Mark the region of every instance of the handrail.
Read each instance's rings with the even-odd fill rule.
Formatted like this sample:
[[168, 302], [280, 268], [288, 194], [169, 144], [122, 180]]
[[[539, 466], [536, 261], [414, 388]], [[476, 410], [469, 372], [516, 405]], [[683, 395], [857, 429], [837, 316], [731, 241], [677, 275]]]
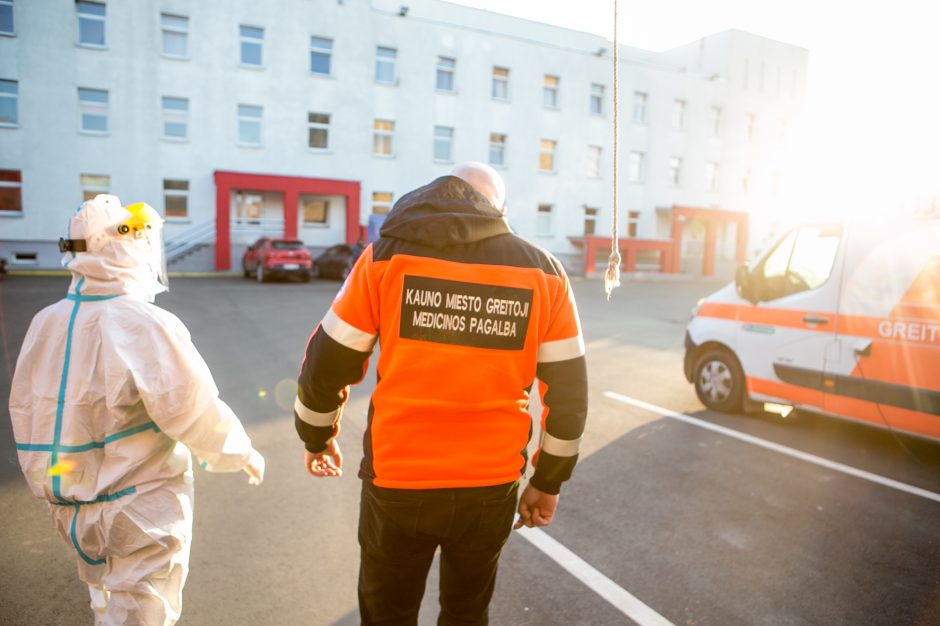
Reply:
[[216, 226], [215, 218], [183, 232], [172, 240], [167, 242], [165, 248], [165, 254], [167, 262], [171, 262], [187, 253], [197, 246], [212, 240], [215, 238]]

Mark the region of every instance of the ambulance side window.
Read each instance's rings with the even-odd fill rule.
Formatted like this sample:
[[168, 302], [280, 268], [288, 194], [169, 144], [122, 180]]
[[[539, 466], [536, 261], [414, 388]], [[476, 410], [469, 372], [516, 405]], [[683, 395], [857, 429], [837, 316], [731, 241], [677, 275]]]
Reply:
[[757, 290], [760, 301], [769, 301], [804, 291], [818, 288], [826, 282], [830, 275], [841, 238], [841, 228], [834, 226], [805, 226], [797, 229], [788, 234], [764, 260], [757, 270]]

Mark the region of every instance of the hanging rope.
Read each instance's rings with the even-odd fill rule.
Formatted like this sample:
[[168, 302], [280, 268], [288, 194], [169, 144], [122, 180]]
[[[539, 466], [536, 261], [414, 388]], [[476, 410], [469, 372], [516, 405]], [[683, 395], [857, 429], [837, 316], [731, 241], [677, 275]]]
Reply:
[[621, 256], [619, 250], [619, 239], [618, 235], [619, 227], [618, 216], [619, 212], [618, 201], [618, 172], [619, 168], [618, 157], [619, 135], [619, 83], [618, 79], [619, 67], [618, 20], [618, 0], [614, 0], [613, 74], [613, 214], [613, 228], [611, 242], [611, 250], [604, 279], [606, 295], [609, 302], [612, 290], [620, 286], [620, 272]]

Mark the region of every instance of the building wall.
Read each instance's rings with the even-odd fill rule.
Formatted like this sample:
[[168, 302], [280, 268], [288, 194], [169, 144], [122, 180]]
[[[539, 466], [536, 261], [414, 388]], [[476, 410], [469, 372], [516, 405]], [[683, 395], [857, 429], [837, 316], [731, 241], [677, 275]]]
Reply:
[[[0, 255], [25, 247], [42, 251], [39, 265], [56, 266], [59, 257], [51, 244], [63, 235], [69, 214], [82, 201], [80, 174], [109, 174], [111, 191], [127, 202], [144, 200], [163, 210], [163, 179], [189, 180], [189, 217], [167, 223], [167, 239], [215, 218], [215, 170], [360, 181], [362, 185], [361, 223], [368, 219], [373, 191], [393, 192], [394, 198], [449, 171], [455, 161], [488, 159], [490, 132], [507, 135], [505, 176], [510, 221], [515, 229], [567, 260], [580, 254], [569, 238], [583, 235], [584, 206], [597, 208], [596, 234], [609, 233], [612, 222], [612, 43], [601, 37], [433, 0], [411, 1], [406, 16], [398, 15], [402, 3], [377, 0], [283, 0], [261, 3], [247, 0], [106, 2], [107, 45], [103, 50], [77, 46], [75, 4], [68, 0], [15, 3], [16, 36], [0, 36], [0, 79], [18, 81], [18, 127], [0, 128], [0, 168], [22, 171], [22, 215], [0, 217]], [[763, 228], [760, 215], [775, 210], [773, 186], [780, 184], [781, 122], [796, 123], [807, 63], [805, 50], [732, 29], [660, 54], [621, 46], [620, 83], [620, 211], [639, 211], [637, 237], [662, 238], [663, 213], [675, 203], [752, 212], [752, 228]], [[103, 137], [79, 133], [79, 86], [109, 91], [109, 132]], [[161, 13], [189, 16], [188, 60], [161, 55]], [[162, 96], [188, 98], [188, 137], [184, 142], [162, 139]], [[238, 144], [238, 104], [263, 106], [262, 147], [245, 147]], [[251, 69], [239, 64], [239, 24], [264, 28], [263, 68]], [[332, 76], [322, 77], [309, 72], [310, 36], [333, 39]], [[320, 152], [307, 146], [307, 112], [330, 113], [330, 149]], [[397, 48], [397, 84], [387, 85], [374, 81], [375, 46]], [[395, 120], [394, 156], [372, 155], [372, 125], [375, 118]], [[435, 162], [432, 151], [435, 125], [454, 127], [454, 162]], [[456, 92], [447, 94], [434, 89], [437, 56], [456, 58]], [[495, 101], [490, 97], [492, 66], [510, 68], [508, 101]], [[557, 140], [555, 173], [538, 172], [540, 139]], [[546, 74], [560, 77], [558, 110], [542, 107], [542, 84]], [[628, 157], [633, 150], [646, 153], [646, 177], [638, 184], [627, 180]], [[647, 92], [649, 113], [646, 125], [632, 123], [633, 93]], [[536, 235], [538, 204], [553, 205], [551, 235]], [[605, 85], [604, 115], [589, 113], [591, 83]], [[334, 244], [343, 229], [327, 228], [320, 241], [309, 229], [300, 229], [308, 245]], [[586, 175], [588, 145], [602, 147], [600, 177]], [[686, 100], [686, 121], [681, 132], [671, 129], [673, 100]], [[683, 158], [682, 186], [673, 188], [667, 177], [670, 157]], [[704, 170], [708, 161], [718, 163], [719, 190], [706, 191]], [[723, 117], [720, 137], [709, 131], [711, 106], [721, 106]], [[746, 112], [757, 115], [756, 140], [745, 138]], [[742, 191], [741, 179], [746, 168], [752, 169], [750, 191]]]

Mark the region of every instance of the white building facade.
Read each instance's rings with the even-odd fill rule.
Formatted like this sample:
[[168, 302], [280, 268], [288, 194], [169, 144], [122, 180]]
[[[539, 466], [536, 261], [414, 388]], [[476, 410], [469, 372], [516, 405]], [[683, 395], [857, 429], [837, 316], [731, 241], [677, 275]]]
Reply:
[[[14, 269], [58, 267], [57, 243], [73, 210], [86, 197], [103, 192], [118, 194], [124, 202], [147, 201], [167, 216], [166, 240], [214, 247], [203, 269], [236, 269], [241, 250], [260, 234], [296, 236], [315, 249], [365, 236], [370, 214], [383, 214], [402, 194], [448, 172], [456, 161], [475, 160], [492, 163], [506, 179], [509, 221], [515, 230], [556, 254], [576, 273], [583, 270], [583, 237], [610, 235], [613, 218], [613, 75], [611, 42], [601, 37], [433, 0], [390, 2], [382, 0], [230, 0], [42, 1], [0, 0], [0, 252]], [[797, 121], [807, 69], [807, 50], [737, 31], [726, 31], [660, 54], [621, 46], [619, 89], [619, 171], [620, 237], [667, 241], [674, 233], [673, 207], [699, 207], [749, 216], [750, 241], [759, 239], [763, 215], [780, 210], [776, 198], [785, 173], [780, 159], [789, 129]], [[687, 222], [678, 243], [683, 262], [700, 257], [705, 228]], [[739, 237], [733, 220], [717, 226], [717, 259], [733, 259]]]

